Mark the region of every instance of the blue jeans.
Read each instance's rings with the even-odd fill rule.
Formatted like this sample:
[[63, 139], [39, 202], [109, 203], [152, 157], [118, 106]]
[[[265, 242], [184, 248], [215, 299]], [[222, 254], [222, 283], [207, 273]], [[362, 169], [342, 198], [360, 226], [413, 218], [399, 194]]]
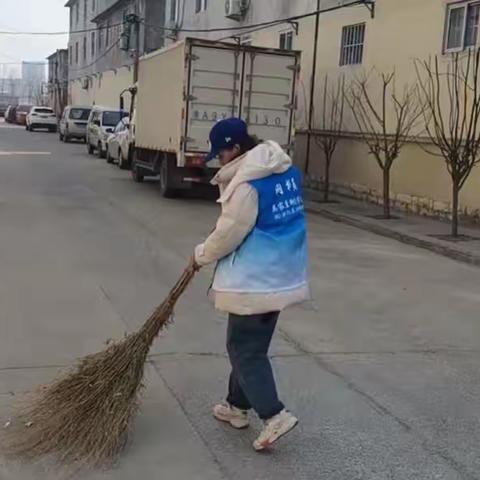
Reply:
[[227, 348], [232, 368], [229, 383], [229, 393], [226, 401], [234, 407], [244, 410], [249, 410], [253, 408], [261, 419], [266, 420], [278, 414], [284, 409], [284, 405], [279, 401], [272, 368], [267, 354], [280, 312], [245, 316], [230, 314], [228, 323], [227, 336]]

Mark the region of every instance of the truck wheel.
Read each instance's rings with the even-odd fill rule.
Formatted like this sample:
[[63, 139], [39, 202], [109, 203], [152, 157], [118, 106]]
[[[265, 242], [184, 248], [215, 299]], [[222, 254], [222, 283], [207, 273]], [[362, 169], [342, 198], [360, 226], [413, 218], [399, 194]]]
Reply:
[[64, 141], [64, 137], [60, 131], [59, 136], [59, 141], [62, 142]]
[[132, 178], [135, 182], [140, 183], [144, 181], [144, 175], [141, 173], [139, 168], [135, 162], [136, 161], [133, 161], [131, 171]]
[[94, 147], [92, 146], [88, 140], [87, 141], [87, 146], [88, 154], [93, 155], [94, 153]]
[[177, 191], [172, 187], [173, 173], [174, 165], [171, 157], [167, 156], [161, 161], [160, 172], [160, 181], [159, 179], [160, 189], [161, 193], [164, 198], [173, 198], [177, 196]]

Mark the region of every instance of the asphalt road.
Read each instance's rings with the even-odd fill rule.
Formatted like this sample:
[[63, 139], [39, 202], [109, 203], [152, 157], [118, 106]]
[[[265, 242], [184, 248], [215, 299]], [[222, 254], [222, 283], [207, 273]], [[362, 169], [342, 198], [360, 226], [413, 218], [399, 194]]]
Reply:
[[[309, 218], [313, 302], [283, 313], [272, 354], [282, 398], [301, 419], [301, 426], [267, 454], [255, 454], [250, 446], [260, 425], [256, 421], [250, 430], [237, 432], [215, 422], [210, 413], [212, 403], [223, 398], [228, 367], [224, 345], [225, 315], [216, 313], [205, 297], [212, 270], [203, 270], [178, 306], [175, 325], [156, 343], [148, 370], [148, 386], [132, 445], [115, 471], [88, 477], [113, 479], [238, 480], [381, 480], [480, 479], [480, 313], [480, 270], [347, 226], [313, 216]], [[7, 419], [10, 406], [20, 394], [51, 378], [82, 355], [101, 349], [106, 338], [117, 338], [139, 326], [180, 274], [194, 247], [211, 230], [218, 212], [215, 203], [193, 198], [162, 200], [156, 183], [134, 184], [128, 173], [87, 154], [84, 144], [59, 144], [56, 134], [34, 133], [0, 124], [0, 417]], [[32, 467], [0, 466], [0, 479], [54, 479], [56, 472], [40, 473]]]

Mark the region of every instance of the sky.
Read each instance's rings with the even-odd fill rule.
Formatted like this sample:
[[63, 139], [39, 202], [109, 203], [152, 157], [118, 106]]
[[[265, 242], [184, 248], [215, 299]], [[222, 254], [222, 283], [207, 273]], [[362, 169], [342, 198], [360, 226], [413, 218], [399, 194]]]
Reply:
[[[67, 0], [0, 0], [0, 31], [68, 31], [69, 23], [69, 11], [64, 6]], [[46, 61], [46, 57], [59, 48], [67, 48], [68, 35], [54, 36], [17, 36], [0, 34], [0, 77], [15, 75], [20, 76], [19, 66], [10, 63], [17, 63], [23, 60], [32, 61]]]

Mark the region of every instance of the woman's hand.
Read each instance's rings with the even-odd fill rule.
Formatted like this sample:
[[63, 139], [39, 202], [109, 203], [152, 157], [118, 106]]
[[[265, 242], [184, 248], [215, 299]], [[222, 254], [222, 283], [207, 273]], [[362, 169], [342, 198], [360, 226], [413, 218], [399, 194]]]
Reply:
[[198, 265], [195, 259], [195, 254], [193, 254], [190, 260], [190, 267], [193, 268], [195, 272], [196, 272], [200, 271], [201, 267], [202, 266]]

